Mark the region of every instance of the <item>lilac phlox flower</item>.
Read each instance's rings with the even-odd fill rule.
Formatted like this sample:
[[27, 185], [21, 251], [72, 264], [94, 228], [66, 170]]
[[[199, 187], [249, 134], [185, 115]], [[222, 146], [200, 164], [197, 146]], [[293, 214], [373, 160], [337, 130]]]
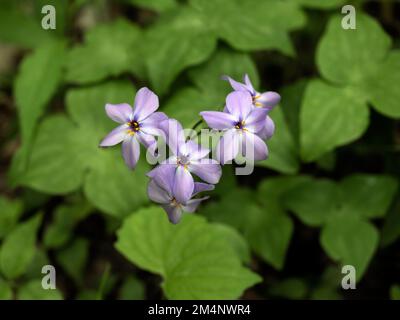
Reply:
[[249, 92], [243, 91], [234, 91], [227, 96], [226, 101], [225, 112], [209, 111], [199, 113], [203, 118], [210, 128], [226, 131], [216, 147], [217, 157], [222, 164], [226, 163], [237, 157], [240, 150], [245, 158], [258, 161], [266, 159], [268, 155], [268, 150], [266, 145], [258, 134], [265, 127], [265, 119], [268, 112], [267, 108], [254, 108], [252, 104], [252, 98]]
[[[256, 107], [264, 108], [270, 111], [280, 102], [281, 98], [279, 94], [273, 91], [269, 91], [262, 93], [257, 92], [254, 88], [249, 77], [246, 73], [243, 80], [245, 82], [243, 83], [238, 82], [228, 76], [224, 76], [223, 79], [229, 81], [232, 87], [236, 91], [243, 91], [248, 92], [251, 94], [253, 105]], [[273, 135], [275, 128], [273, 120], [267, 115], [264, 129], [257, 134], [263, 139], [269, 139]]]
[[159, 106], [159, 101], [157, 96], [147, 88], [143, 87], [136, 93], [133, 110], [130, 105], [126, 103], [118, 104], [106, 104], [105, 109], [109, 118], [121, 124], [110, 132], [100, 143], [100, 147], [114, 146], [122, 141], [122, 153], [126, 164], [133, 169], [136, 165], [140, 155], [140, 143], [144, 145], [149, 151], [154, 152], [157, 144], [155, 136], [163, 135], [163, 131], [159, 129], [159, 123], [168, 117], [162, 112], [155, 112]]
[[174, 175], [172, 189], [174, 197], [179, 203], [185, 204], [192, 196], [196, 188], [196, 184], [193, 178], [192, 173], [208, 183], [215, 184], [219, 182], [222, 172], [219, 162], [213, 159], [208, 158], [210, 150], [202, 147], [192, 140], [186, 141], [183, 129], [179, 122], [173, 119], [169, 119], [161, 122], [160, 127], [164, 132], [167, 143], [172, 153], [172, 155], [158, 166], [147, 174], [150, 178], [155, 178], [160, 170], [169, 171], [169, 175]]
[[[179, 222], [183, 212], [194, 213], [201, 201], [208, 199], [208, 197], [204, 197], [196, 199], [190, 199], [183, 203], [178, 200], [177, 199], [174, 194], [174, 189], [176, 177], [175, 172], [164, 166], [160, 166], [160, 167], [156, 174], [150, 181], [148, 185], [148, 195], [151, 200], [161, 205], [168, 215], [170, 221], [175, 224]], [[214, 186], [210, 184], [195, 182], [193, 190], [189, 198], [191, 198], [198, 194], [199, 192], [213, 190]]]

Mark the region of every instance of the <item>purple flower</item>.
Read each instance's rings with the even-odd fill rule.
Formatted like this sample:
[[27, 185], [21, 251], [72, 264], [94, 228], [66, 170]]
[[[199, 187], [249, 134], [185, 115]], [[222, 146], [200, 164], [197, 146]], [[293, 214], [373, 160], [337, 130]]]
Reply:
[[121, 124], [110, 132], [100, 143], [100, 147], [114, 146], [122, 141], [122, 151], [125, 162], [132, 169], [135, 167], [140, 155], [140, 143], [144, 145], [146, 148], [154, 151], [156, 146], [156, 141], [155, 136], [162, 135], [162, 131], [159, 128], [159, 123], [168, 117], [162, 112], [155, 112], [159, 106], [158, 96], [147, 88], [141, 88], [137, 93], [135, 98], [133, 111], [130, 105], [126, 103], [113, 105], [114, 104], [106, 104], [105, 109], [109, 118]]
[[[175, 195], [174, 190], [177, 176], [174, 171], [169, 170], [169, 168], [164, 166], [160, 166], [156, 174], [150, 181], [148, 185], [148, 195], [151, 200], [161, 205], [168, 215], [170, 221], [175, 224], [179, 222], [183, 212], [188, 212], [193, 213], [197, 208], [201, 201], [205, 200], [209, 197], [205, 197], [197, 199], [190, 199], [183, 203], [178, 200]], [[199, 193], [199, 192], [213, 190], [214, 186], [209, 184], [196, 182], [195, 181], [193, 190], [190, 197], [191, 198]]]
[[214, 129], [221, 130], [226, 130], [223, 136], [220, 140], [217, 146], [217, 157], [223, 165], [236, 157], [241, 149], [243, 156], [256, 161], [266, 159], [268, 155], [268, 150], [266, 144], [258, 135], [265, 127], [265, 121], [268, 110], [265, 108], [254, 108], [252, 104], [252, 97], [249, 92], [243, 91], [234, 91], [227, 96], [226, 101], [226, 106], [223, 112], [211, 111], [201, 112], [200, 114], [209, 126]]
[[[238, 82], [228, 76], [224, 76], [223, 79], [229, 81], [232, 87], [236, 91], [243, 91], [251, 93], [252, 101], [253, 105], [256, 107], [264, 108], [270, 111], [280, 102], [281, 98], [279, 94], [273, 91], [269, 91], [262, 93], [257, 92], [254, 88], [247, 73], [244, 77], [244, 83]], [[273, 135], [275, 128], [273, 120], [267, 115], [265, 125], [263, 129], [257, 134], [263, 139], [269, 139]]]
[[186, 203], [192, 196], [196, 185], [191, 172], [203, 180], [211, 184], [215, 184], [219, 182], [222, 172], [218, 161], [206, 158], [210, 152], [210, 150], [202, 147], [192, 140], [186, 141], [182, 127], [179, 122], [173, 119], [169, 119], [164, 121], [160, 124], [160, 128], [164, 131], [167, 141], [173, 155], [164, 161], [157, 167], [148, 173], [148, 177], [155, 178], [160, 170], [171, 171], [170, 175], [174, 175], [174, 181], [172, 188], [174, 198], [180, 203]]

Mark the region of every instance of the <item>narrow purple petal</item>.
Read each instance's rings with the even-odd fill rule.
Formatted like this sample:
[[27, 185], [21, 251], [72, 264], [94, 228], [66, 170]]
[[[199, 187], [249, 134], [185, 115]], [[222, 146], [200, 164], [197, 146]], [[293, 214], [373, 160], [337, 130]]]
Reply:
[[133, 115], [131, 106], [130, 105], [126, 103], [121, 103], [123, 104], [106, 104], [105, 109], [108, 116], [110, 118], [114, 121], [120, 123], [126, 123], [132, 120]]
[[268, 113], [268, 110], [263, 108], [254, 108], [249, 114], [247, 118], [245, 120], [245, 128], [251, 132], [254, 133], [261, 131], [265, 126], [265, 120]]
[[271, 91], [269, 91], [261, 94], [255, 98], [255, 105], [258, 107], [262, 107], [268, 109], [269, 111], [280, 102], [281, 98], [279, 94], [275, 92]]
[[180, 222], [182, 215], [182, 210], [180, 206], [176, 206], [169, 204], [167, 205], [162, 205], [163, 208], [166, 212], [171, 223], [176, 224]]
[[167, 119], [169, 120], [165, 120], [160, 123], [159, 128], [163, 131], [165, 135], [166, 141], [171, 150], [175, 155], [179, 155], [180, 153], [180, 147], [184, 145], [185, 143], [185, 138], [183, 129], [181, 125], [177, 120], [173, 119]]
[[159, 128], [160, 123], [163, 121], [168, 119], [167, 115], [163, 112], [155, 112], [149, 116], [141, 122], [141, 126], [144, 127], [152, 127]]
[[113, 146], [123, 141], [128, 135], [128, 125], [124, 124], [119, 126], [114, 129], [100, 142], [100, 146], [103, 147]]
[[192, 196], [192, 197], [196, 195], [201, 192], [214, 190], [215, 188], [216, 187], [212, 184], [209, 184], [200, 182], [195, 182], [194, 186], [194, 190]]
[[125, 162], [131, 169], [134, 169], [136, 165], [140, 155], [140, 145], [137, 139], [133, 134], [126, 139], [125, 139], [122, 145], [122, 151]]
[[262, 130], [257, 133], [260, 137], [260, 138], [264, 140], [269, 139], [273, 136], [275, 130], [275, 126], [273, 121], [271, 117], [269, 116], [267, 116], [265, 122], [265, 124]]
[[202, 198], [189, 200], [186, 205], [181, 208], [186, 212], [192, 213], [196, 211], [197, 208], [201, 202], [208, 199], [210, 197], [204, 197]]
[[192, 140], [190, 140], [185, 144], [185, 148], [190, 160], [196, 160], [201, 159], [205, 157], [210, 153], [210, 149], [204, 148], [197, 143]]
[[182, 166], [178, 166], [176, 170], [173, 190], [173, 194], [176, 199], [179, 203], [184, 204], [191, 198], [194, 188], [194, 181], [192, 176], [188, 170]]
[[242, 152], [243, 156], [247, 159], [251, 159], [255, 161], [259, 161], [267, 159], [268, 155], [268, 150], [267, 146], [263, 140], [258, 136], [249, 132], [245, 132], [243, 133], [242, 142]]
[[245, 85], [241, 83], [236, 81], [230, 77], [228, 76], [223, 76], [222, 79], [228, 81], [229, 81], [230, 84], [235, 91], [248, 91], [248, 89]]
[[234, 91], [227, 96], [226, 101], [226, 106], [230, 113], [241, 120], [244, 120], [253, 108], [252, 96], [249, 92], [239, 91]]
[[253, 86], [248, 75], [249, 74], [245, 74], [244, 78], [244, 82], [247, 88], [253, 96], [254, 94], [255, 96], [256, 91]]
[[172, 199], [174, 182], [175, 179], [176, 165], [165, 164], [161, 164], [155, 168], [149, 172], [148, 171], [147, 176], [153, 179], [155, 183], [159, 185], [162, 189], [166, 190], [171, 196]]
[[239, 117], [235, 117], [235, 116], [228, 113], [223, 112], [211, 111], [204, 111], [206, 112], [201, 112], [200, 114], [209, 127], [214, 129], [221, 130], [232, 128], [239, 121]]
[[221, 164], [225, 164], [229, 161], [230, 161], [236, 157], [239, 151], [239, 142], [240, 144], [239, 137], [240, 133], [235, 129], [231, 129], [226, 132], [220, 140], [216, 148], [216, 155]]
[[157, 96], [152, 91], [145, 87], [142, 87], [137, 93], [135, 98], [133, 116], [135, 120], [140, 122], [145, 119], [158, 109], [159, 105], [159, 101]]
[[209, 183], [213, 184], [217, 184], [219, 181], [221, 177], [222, 173], [221, 167], [217, 161], [213, 159], [202, 159], [195, 161], [191, 161], [189, 168], [190, 171], [203, 180]]
[[155, 202], [161, 204], [166, 204], [170, 203], [171, 199], [170, 196], [167, 191], [161, 188], [154, 180], [150, 180], [149, 184], [148, 185], [147, 192], [150, 199]]

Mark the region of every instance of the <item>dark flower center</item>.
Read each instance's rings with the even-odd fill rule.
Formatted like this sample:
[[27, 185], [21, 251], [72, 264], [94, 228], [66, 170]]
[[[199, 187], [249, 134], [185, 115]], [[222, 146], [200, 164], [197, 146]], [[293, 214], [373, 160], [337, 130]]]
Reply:
[[244, 129], [244, 121], [240, 121], [236, 123], [234, 127], [237, 129]]
[[129, 127], [132, 132], [138, 132], [140, 130], [140, 126], [138, 122], [134, 120], [133, 120], [128, 123]]
[[183, 155], [179, 157], [178, 156], [177, 163], [178, 165], [187, 166], [190, 162], [189, 157]]

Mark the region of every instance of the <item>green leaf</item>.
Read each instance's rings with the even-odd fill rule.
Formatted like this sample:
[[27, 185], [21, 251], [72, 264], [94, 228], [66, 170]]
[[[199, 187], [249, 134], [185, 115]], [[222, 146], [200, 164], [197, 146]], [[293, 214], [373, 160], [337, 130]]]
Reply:
[[206, 60], [214, 50], [216, 46], [216, 39], [210, 31], [207, 21], [203, 20], [195, 11], [185, 7], [178, 9], [171, 10], [166, 13], [152, 26], [146, 31], [143, 43], [143, 56], [146, 64], [149, 77], [152, 84], [157, 93], [161, 95], [165, 94], [176, 76], [186, 68], [200, 63]]
[[37, 214], [26, 222], [21, 223], [7, 236], [2, 245], [0, 253], [0, 270], [8, 279], [14, 279], [22, 275], [26, 271], [34, 256], [36, 249], [36, 234], [41, 221], [41, 214]]
[[119, 299], [124, 300], [143, 300], [145, 297], [145, 291], [144, 284], [136, 278], [131, 276], [129, 276], [129, 277], [125, 279], [121, 287], [119, 294]]
[[392, 285], [390, 289], [390, 296], [391, 300], [400, 300], [400, 286], [398, 285]]
[[398, 103], [400, 99], [400, 93], [397, 84], [400, 83], [400, 50], [394, 50], [389, 53], [385, 61], [378, 69], [376, 73], [372, 76], [368, 83], [371, 95], [370, 99], [373, 106], [376, 110], [386, 116], [396, 118], [400, 118], [400, 107]]
[[78, 203], [69, 205], [63, 205], [58, 207], [55, 211], [52, 223], [48, 226], [44, 235], [43, 244], [48, 248], [58, 248], [64, 245], [70, 238], [72, 234], [73, 229], [78, 222], [86, 217], [91, 211], [91, 207], [87, 202]]
[[338, 7], [343, 4], [346, 0], [326, 0], [322, 1], [318, 0], [295, 0], [295, 2], [296, 2], [303, 6], [308, 8], [323, 9], [330, 9]]
[[70, 90], [67, 96], [67, 106], [69, 117], [62, 115], [48, 117], [41, 125], [32, 152], [27, 174], [20, 179], [22, 184], [43, 192], [53, 194], [65, 194], [76, 190], [82, 185], [87, 199], [96, 207], [106, 213], [119, 217], [127, 215], [148, 201], [146, 194], [146, 185], [147, 179], [145, 175], [149, 168], [144, 159], [146, 154], [142, 151], [142, 158], [133, 172], [127, 168], [121, 156], [120, 146], [104, 149], [98, 147], [100, 141], [116, 124], [106, 116], [104, 109], [105, 103], [119, 103], [132, 101], [135, 93], [131, 83], [120, 81], [115, 81], [91, 87]]
[[321, 179], [317, 181], [310, 180], [298, 185], [285, 193], [283, 197], [283, 202], [286, 208], [287, 208], [295, 213], [301, 221], [307, 225], [314, 226], [319, 226], [323, 224], [335, 214], [339, 210], [338, 205], [341, 201], [341, 194], [337, 184], [329, 180]]
[[190, 4], [201, 12], [203, 18], [210, 26], [216, 35], [227, 42], [236, 49], [248, 51], [252, 50], [277, 49], [286, 54], [293, 55], [293, 48], [288, 35], [289, 31], [299, 28], [305, 24], [305, 17], [303, 13], [295, 3], [275, 0], [267, 1], [250, 0], [246, 1], [234, 0], [218, 0], [214, 1], [204, 0], [191, 0]]
[[302, 279], [298, 278], [289, 278], [282, 281], [271, 286], [269, 290], [270, 294], [277, 297], [289, 299], [305, 299], [308, 291], [308, 287], [306, 282]]
[[11, 300], [13, 295], [12, 289], [10, 285], [4, 280], [1, 277], [0, 279], [0, 300]]
[[76, 238], [68, 247], [60, 251], [58, 251], [56, 256], [57, 260], [64, 270], [78, 285], [82, 284], [84, 277], [84, 269], [87, 263], [89, 251], [89, 244], [88, 240], [81, 238]]
[[117, 249], [131, 261], [145, 270], [162, 275], [163, 281], [162, 286], [166, 295], [170, 299], [234, 299], [239, 297], [245, 289], [260, 281], [259, 277], [242, 266], [240, 261], [234, 250], [212, 225], [208, 224], [203, 218], [195, 215], [185, 215], [182, 222], [177, 225], [170, 224], [161, 208], [151, 207], [139, 211], [126, 219], [118, 234]]
[[23, 211], [23, 203], [19, 200], [10, 200], [0, 195], [0, 240], [4, 237], [16, 226], [17, 222]]
[[343, 179], [340, 185], [344, 199], [342, 199], [347, 211], [352, 212], [352, 211], [359, 212], [361, 216], [368, 218], [377, 218], [382, 217], [386, 214], [398, 188], [397, 180], [389, 176], [360, 174], [355, 174]]
[[58, 289], [43, 289], [41, 280], [33, 280], [20, 287], [17, 293], [17, 299], [20, 300], [61, 300], [63, 299], [62, 295]]
[[375, 72], [375, 68], [385, 57], [391, 45], [391, 41], [389, 37], [375, 20], [364, 14], [357, 13], [357, 25], [356, 29], [343, 30], [341, 22], [343, 16], [336, 16], [332, 17], [328, 24], [327, 29], [319, 44], [317, 55], [317, 64], [322, 75], [327, 79], [340, 84], [357, 84], [361, 82], [365, 75]]
[[286, 174], [292, 174], [298, 172], [299, 168], [298, 151], [296, 144], [284, 117], [282, 110], [277, 106], [271, 113], [270, 115], [275, 124], [275, 132], [273, 136], [267, 143], [269, 150], [269, 155], [268, 159], [256, 163], [257, 166], [262, 166], [270, 168]]
[[400, 202], [398, 198], [396, 202], [396, 203], [386, 216], [383, 227], [381, 233], [381, 245], [384, 247], [389, 245], [395, 242], [400, 236]]
[[320, 240], [322, 246], [327, 253], [333, 260], [338, 261], [343, 265], [351, 265], [355, 267], [356, 271], [356, 279], [360, 280], [365, 272], [370, 261], [377, 248], [379, 237], [378, 232], [374, 226], [369, 223], [356, 218], [346, 217], [341, 217], [331, 221], [323, 228]]
[[110, 76], [117, 76], [124, 72], [131, 71], [140, 74], [143, 68], [142, 57], [137, 48], [141, 43], [142, 34], [139, 28], [135, 25], [126, 20], [119, 19], [111, 23], [97, 26], [87, 32], [84, 44], [76, 46], [69, 51], [67, 58], [67, 71], [66, 78], [68, 82], [82, 84], [98, 81]]
[[311, 80], [308, 85], [303, 100], [300, 116], [301, 136], [300, 134], [301, 150], [301, 155], [304, 161], [308, 162], [316, 160], [326, 153], [332, 150], [336, 147], [344, 145], [357, 139], [366, 131], [369, 121], [369, 111], [362, 97], [358, 97], [350, 88], [336, 88], [318, 80]]
[[176, 0], [128, 0], [128, 2], [138, 6], [159, 12], [160, 12], [167, 11], [165, 10], [176, 8], [177, 4]]

